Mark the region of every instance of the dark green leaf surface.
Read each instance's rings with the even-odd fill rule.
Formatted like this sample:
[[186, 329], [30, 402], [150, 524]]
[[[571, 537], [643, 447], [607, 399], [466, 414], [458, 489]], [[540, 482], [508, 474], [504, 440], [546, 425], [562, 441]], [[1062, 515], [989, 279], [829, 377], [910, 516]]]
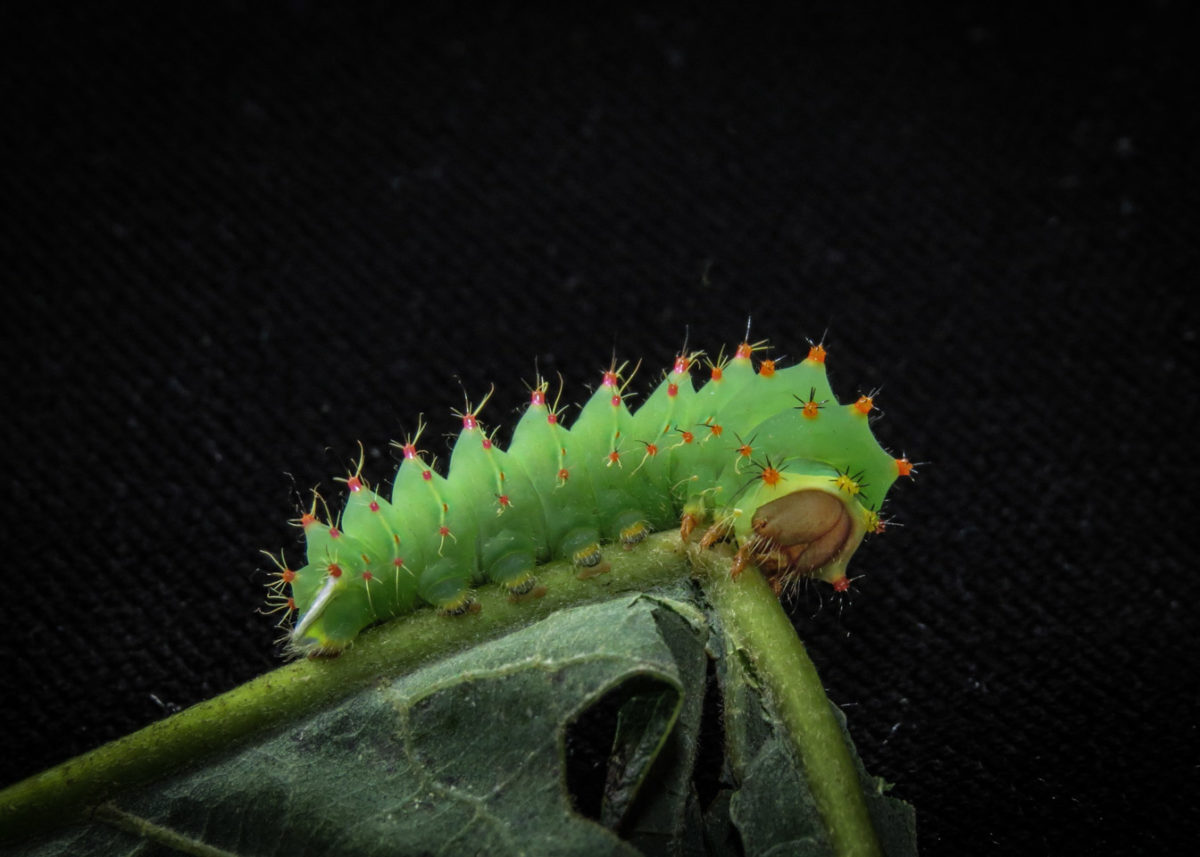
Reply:
[[[221, 759], [121, 795], [97, 809], [90, 822], [72, 827], [19, 853], [49, 854], [426, 855], [573, 855], [830, 854], [830, 846], [792, 748], [776, 728], [751, 671], [739, 658], [718, 661], [728, 753], [721, 791], [709, 807], [701, 807], [693, 783], [709, 657], [724, 650], [690, 585], [655, 595], [632, 595], [560, 611], [539, 622], [398, 678], [386, 678]], [[616, 723], [597, 820], [577, 809], [567, 784], [565, 741], [571, 725], [601, 699], [616, 705]], [[911, 811], [877, 794], [876, 782], [862, 774], [875, 820], [911, 824]], [[880, 827], [889, 855], [915, 854], [909, 839], [891, 837]]]

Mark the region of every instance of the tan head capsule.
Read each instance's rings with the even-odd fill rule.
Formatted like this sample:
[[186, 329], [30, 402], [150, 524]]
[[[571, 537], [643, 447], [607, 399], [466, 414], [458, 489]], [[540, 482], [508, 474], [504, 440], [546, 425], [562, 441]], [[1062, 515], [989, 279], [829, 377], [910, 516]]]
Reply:
[[850, 542], [853, 532], [852, 519], [845, 505], [834, 495], [818, 489], [795, 491], [761, 506], [753, 514], [752, 526], [757, 538], [750, 547], [753, 562], [768, 572], [780, 573], [789, 577], [807, 575], [837, 559]]

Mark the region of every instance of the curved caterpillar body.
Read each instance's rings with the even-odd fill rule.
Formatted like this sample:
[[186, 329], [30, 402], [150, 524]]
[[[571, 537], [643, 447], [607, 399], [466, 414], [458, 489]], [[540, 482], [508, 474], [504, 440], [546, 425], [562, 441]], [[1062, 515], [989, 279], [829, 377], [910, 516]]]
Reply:
[[845, 567], [866, 533], [882, 530], [879, 510], [894, 479], [912, 473], [912, 464], [881, 449], [867, 423], [874, 404], [868, 395], [840, 406], [826, 381], [824, 347], [815, 344], [800, 364], [780, 369], [771, 359], [754, 366], [753, 353], [766, 345], [742, 343], [731, 359], [712, 362], [710, 379], [696, 390], [690, 373], [700, 354], [680, 354], [663, 380], [635, 412], [626, 407], [622, 370], [612, 366], [569, 430], [540, 380], [505, 452], [481, 426], [475, 409], [467, 407], [445, 477], [433, 469], [417, 446], [420, 432], [401, 445], [402, 457], [389, 500], [366, 485], [357, 471], [346, 478], [347, 501], [339, 521], [319, 521], [316, 502], [299, 520], [307, 547], [307, 564], [295, 571], [279, 560], [269, 600], [291, 625], [290, 647], [309, 654], [339, 652], [367, 625], [427, 604], [453, 614], [471, 608], [471, 586], [489, 580], [520, 596], [534, 588], [536, 565], [563, 558], [584, 569], [604, 570], [602, 545], [618, 543], [631, 550], [651, 532], [679, 526], [684, 537], [706, 524], [702, 545], [730, 537], [739, 544], [732, 573], [751, 563], [763, 569], [778, 590], [802, 577], [825, 580], [841, 591], [849, 586]]

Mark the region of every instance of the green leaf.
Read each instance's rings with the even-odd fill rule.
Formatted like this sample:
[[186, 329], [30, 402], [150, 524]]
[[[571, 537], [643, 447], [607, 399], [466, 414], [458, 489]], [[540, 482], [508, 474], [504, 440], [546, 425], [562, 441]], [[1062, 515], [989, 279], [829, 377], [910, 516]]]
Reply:
[[[544, 613], [542, 619], [419, 666], [379, 667], [369, 639], [355, 656], [375, 665], [364, 673], [353, 659], [284, 668], [293, 682], [335, 685], [342, 675], [346, 690], [315, 709], [282, 719], [271, 729], [190, 764], [176, 763], [178, 752], [135, 740], [152, 729], [138, 733], [97, 768], [79, 759], [50, 789], [19, 785], [0, 794], [0, 819], [20, 823], [22, 801], [44, 812], [56, 793], [74, 786], [71, 770], [99, 781], [78, 793], [94, 796], [88, 814], [58, 813], [66, 826], [5, 854], [422, 855], [748, 855], [856, 853], [845, 847], [812, 790], [807, 753], [777, 711], [772, 659], [759, 657], [717, 585], [703, 590], [677, 575], [673, 584]], [[888, 855], [916, 854], [911, 808], [886, 796], [850, 751], [847, 773], [871, 817], [865, 839], [873, 843], [872, 824]], [[726, 757], [716, 797], [703, 807], [695, 786], [710, 664], [720, 686]], [[170, 773], [139, 785], [124, 775], [131, 750], [172, 760]], [[601, 747], [594, 771], [569, 757], [584, 727]], [[845, 755], [849, 737], [839, 724], [834, 739]], [[831, 710], [817, 682], [818, 710]], [[773, 595], [763, 610], [779, 609]]]

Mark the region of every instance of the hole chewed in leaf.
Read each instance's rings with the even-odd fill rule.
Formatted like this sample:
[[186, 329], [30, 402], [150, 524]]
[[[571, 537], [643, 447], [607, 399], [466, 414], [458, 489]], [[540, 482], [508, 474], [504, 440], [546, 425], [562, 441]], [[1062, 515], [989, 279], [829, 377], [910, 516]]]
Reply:
[[584, 710], [567, 728], [565, 739], [567, 788], [574, 806], [580, 814], [615, 830], [637, 796], [674, 723], [680, 700], [679, 692], [669, 684], [653, 676], [643, 675], [634, 677], [610, 690]]

